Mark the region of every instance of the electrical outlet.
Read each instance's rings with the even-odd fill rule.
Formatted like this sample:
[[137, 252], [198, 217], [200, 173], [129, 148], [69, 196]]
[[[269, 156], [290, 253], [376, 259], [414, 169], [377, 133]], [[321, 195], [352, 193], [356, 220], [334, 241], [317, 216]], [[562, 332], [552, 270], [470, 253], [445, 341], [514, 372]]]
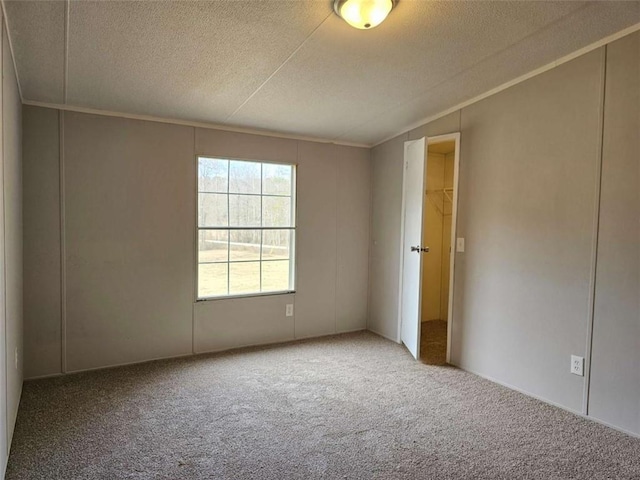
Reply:
[[18, 368], [18, 349], [16, 346], [15, 351], [15, 365], [16, 371]]
[[584, 358], [579, 356], [571, 355], [571, 367], [570, 371], [571, 373], [579, 376], [583, 376], [584, 374], [583, 369], [584, 371]]
[[292, 304], [287, 304], [286, 307], [286, 316], [288, 317], [292, 317], [294, 313], [294, 305]]
[[459, 238], [457, 238], [456, 245], [456, 252], [464, 252], [465, 250], [465, 239], [461, 237]]

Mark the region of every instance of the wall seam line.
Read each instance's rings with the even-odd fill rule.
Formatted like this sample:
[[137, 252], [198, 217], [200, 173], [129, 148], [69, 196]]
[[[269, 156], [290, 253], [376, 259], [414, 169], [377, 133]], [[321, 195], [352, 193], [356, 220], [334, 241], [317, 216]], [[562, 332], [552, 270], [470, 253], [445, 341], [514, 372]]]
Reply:
[[[296, 183], [295, 188], [295, 204], [296, 202], [295, 213], [296, 217], [295, 220], [296, 230], [294, 248], [294, 266], [295, 270], [294, 277], [294, 286], [296, 291], [298, 291], [299, 284], [298, 265], [299, 252], [298, 243], [299, 238], [298, 231], [298, 188], [300, 161], [300, 140], [296, 140], [296, 162], [295, 179]], [[293, 300], [294, 307], [293, 322], [293, 340], [297, 339], [296, 333], [297, 323], [296, 319], [297, 315], [296, 295], [294, 293]]]
[[[336, 269], [335, 273], [334, 292], [334, 332], [338, 334], [338, 289], [339, 267], [338, 269], [339, 261], [338, 232], [340, 223], [339, 218], [339, 179], [338, 181], [339, 176], [338, 172], [340, 164], [340, 160], [338, 160], [337, 151], [336, 150], [335, 154], [336, 161], [335, 178], [336, 193], [335, 202], [335, 257], [336, 261], [335, 265]], [[337, 148], [334, 144], [333, 149], [337, 150]]]
[[67, 344], [66, 340], [67, 326], [66, 316], [67, 312], [66, 303], [66, 235], [65, 228], [66, 224], [65, 205], [65, 182], [64, 175], [65, 171], [64, 138], [64, 125], [65, 113], [59, 110], [58, 122], [59, 134], [59, 197], [60, 219], [60, 287], [60, 316], [61, 364], [61, 371], [63, 374], [67, 372], [67, 360], [66, 356]]
[[598, 147], [595, 189], [594, 214], [593, 224], [589, 301], [589, 306], [585, 355], [586, 362], [585, 369], [585, 379], [583, 389], [583, 414], [588, 416], [589, 412], [589, 400], [591, 380], [592, 353], [593, 341], [593, 331], [595, 319], [595, 308], [597, 264], [597, 258], [599, 239], [602, 175], [604, 151], [604, 131], [606, 92], [607, 54], [607, 46], [605, 45], [602, 50], [602, 63], [600, 75], [600, 82], [601, 86], [599, 102], [598, 137]]
[[198, 196], [199, 178], [199, 161], [196, 152], [197, 134], [196, 127], [191, 127], [193, 130], [193, 146], [191, 162], [195, 167], [195, 191], [193, 195], [194, 207], [192, 214], [194, 222], [193, 224], [195, 228], [193, 228], [194, 239], [192, 243], [194, 247], [194, 253], [192, 261], [192, 267], [194, 270], [192, 277], [192, 312], [191, 325], [192, 331], [191, 340], [192, 354], [195, 355], [195, 325], [196, 303], [198, 298], [199, 266], [199, 240], [198, 223], [199, 200]]
[[68, 68], [69, 60], [68, 62], [69, 42], [69, 33], [70, 11], [70, 0], [66, 0], [65, 4], [64, 17], [64, 55], [63, 76], [62, 80], [63, 82], [62, 89], [63, 87], [63, 103], [66, 104], [67, 103], [68, 77]]
[[[61, 318], [60, 325], [61, 347], [61, 371], [63, 374], [67, 373], [67, 321], [66, 316], [67, 312], [66, 299], [66, 238], [65, 227], [66, 223], [65, 206], [65, 185], [64, 176], [65, 172], [64, 143], [64, 120], [65, 114], [63, 110], [59, 110], [59, 173], [60, 217], [60, 288], [61, 304], [60, 308]], [[63, 24], [64, 34], [64, 55], [62, 95], [63, 104], [67, 104], [68, 66], [70, 1], [66, 0], [65, 4]]]
[[368, 234], [368, 257], [367, 280], [367, 303], [366, 308], [365, 329], [370, 331], [371, 295], [372, 272], [373, 240], [373, 160], [373, 148], [369, 148], [369, 167], [368, 171], [369, 177], [369, 211]]
[[[4, 71], [2, 71], [2, 81], [0, 99], [0, 111], [2, 116], [0, 123], [1, 146], [2, 150], [1, 154], [2, 168], [2, 252], [3, 268], [2, 274], [3, 282], [3, 296], [4, 303], [3, 307], [4, 315], [5, 336], [4, 340], [5, 348], [5, 377], [4, 382], [5, 392], [5, 431], [1, 433], [5, 436], [6, 443], [7, 465], [10, 452], [10, 443], [9, 432], [10, 428], [9, 401], [9, 367], [10, 363], [7, 358], [10, 352], [8, 351], [9, 345], [7, 331], [7, 314], [6, 259], [6, 200], [5, 177], [5, 167], [4, 146], [5, 142], [4, 127], [4, 96], [5, 92], [4, 85]], [[0, 45], [1, 50], [0, 57], [0, 65], [4, 67], [4, 47], [3, 49], [4, 37]]]

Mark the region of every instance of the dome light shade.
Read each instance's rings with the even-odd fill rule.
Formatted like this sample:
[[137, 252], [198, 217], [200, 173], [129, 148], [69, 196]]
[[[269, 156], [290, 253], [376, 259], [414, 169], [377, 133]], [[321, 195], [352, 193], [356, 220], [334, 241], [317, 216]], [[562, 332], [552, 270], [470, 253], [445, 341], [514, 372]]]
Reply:
[[370, 29], [382, 23], [395, 5], [395, 0], [334, 0], [334, 11], [350, 25], [359, 29]]

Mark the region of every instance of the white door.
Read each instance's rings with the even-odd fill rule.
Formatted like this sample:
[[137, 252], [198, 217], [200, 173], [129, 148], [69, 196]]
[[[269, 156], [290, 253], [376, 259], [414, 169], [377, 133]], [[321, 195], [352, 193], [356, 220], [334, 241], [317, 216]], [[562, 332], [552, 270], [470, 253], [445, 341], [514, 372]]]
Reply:
[[400, 310], [401, 314], [401, 339], [413, 356], [418, 359], [420, 355], [421, 276], [422, 264], [421, 259], [423, 219], [423, 211], [425, 176], [427, 152], [427, 139], [424, 137], [418, 140], [405, 142], [404, 159], [402, 223], [403, 222], [401, 298]]

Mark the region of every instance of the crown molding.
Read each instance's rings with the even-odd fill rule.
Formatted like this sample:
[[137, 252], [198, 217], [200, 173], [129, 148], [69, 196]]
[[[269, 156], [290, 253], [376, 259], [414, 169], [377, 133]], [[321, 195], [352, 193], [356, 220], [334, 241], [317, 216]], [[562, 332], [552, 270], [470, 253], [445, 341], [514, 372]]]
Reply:
[[371, 145], [309, 136], [305, 136], [265, 130], [231, 126], [227, 125], [160, 117], [151, 115], [135, 114], [84, 107], [70, 105], [27, 100], [23, 100], [23, 105], [54, 109], [61, 111], [65, 111], [113, 117], [147, 121], [170, 124], [202, 128], [264, 136], [294, 140], [333, 144], [343, 146], [363, 148], [371, 148]]

